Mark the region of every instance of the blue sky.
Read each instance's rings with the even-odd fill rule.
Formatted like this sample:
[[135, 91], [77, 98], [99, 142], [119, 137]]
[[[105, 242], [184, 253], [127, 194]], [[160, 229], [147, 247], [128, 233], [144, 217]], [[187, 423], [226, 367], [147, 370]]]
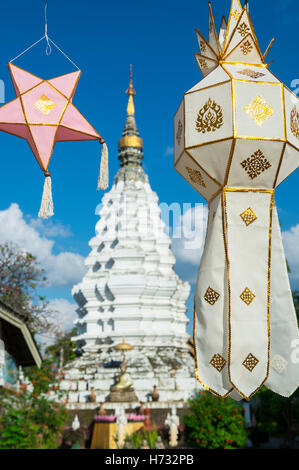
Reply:
[[[129, 64], [133, 63], [134, 83], [137, 93], [135, 101], [137, 123], [144, 142], [144, 166], [149, 176], [152, 188], [157, 192], [161, 203], [205, 202], [174, 170], [170, 149], [173, 145], [173, 116], [184, 92], [200, 80], [201, 76], [193, 55], [198, 49], [195, 31], [196, 26], [206, 35], [208, 26], [208, 2], [204, 0], [171, 0], [144, 2], [133, 0], [108, 2], [68, 0], [48, 0], [48, 35], [76, 62], [83, 72], [73, 102], [107, 141], [110, 152], [110, 175], [115, 174], [119, 166], [117, 155], [117, 143], [124, 125], [127, 98], [124, 92], [128, 84]], [[1, 186], [0, 211], [5, 211], [15, 202], [22, 213], [15, 214], [36, 230], [42, 238], [53, 241], [50, 251], [53, 256], [66, 251], [85, 257], [89, 253], [88, 240], [93, 236], [96, 221], [95, 208], [103, 195], [96, 191], [100, 152], [97, 142], [61, 143], [56, 145], [50, 165], [52, 175], [55, 216], [50, 224], [40, 225], [35, 221], [39, 208], [44, 178], [26, 142], [1, 132], [0, 137], [2, 166], [0, 176]], [[274, 61], [270, 69], [288, 86], [299, 76], [297, 64], [298, 5], [296, 1], [250, 0], [250, 11], [261, 48], [265, 50], [272, 37], [277, 37], [268, 59]], [[40, 0], [15, 1], [1, 4], [0, 55], [0, 79], [4, 80], [7, 102], [15, 97], [6, 63], [44, 34], [44, 2]], [[56, 50], [49, 58], [45, 54], [45, 43], [43, 42], [14, 63], [43, 78], [50, 78], [75, 70]], [[284, 232], [295, 229], [293, 244], [299, 222], [297, 206], [298, 171], [277, 189], [276, 199]], [[67, 284], [49, 288], [47, 292], [49, 298], [64, 298], [71, 300], [70, 291], [72, 280]], [[213, 0], [217, 26], [223, 14], [228, 15], [231, 0]], [[187, 265], [178, 267], [178, 272], [185, 273], [189, 270]]]

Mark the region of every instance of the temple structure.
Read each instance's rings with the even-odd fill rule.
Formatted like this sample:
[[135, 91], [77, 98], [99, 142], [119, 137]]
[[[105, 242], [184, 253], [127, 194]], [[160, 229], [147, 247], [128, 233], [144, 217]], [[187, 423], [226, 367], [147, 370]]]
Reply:
[[78, 333], [75, 340], [82, 355], [64, 367], [64, 379], [60, 386], [69, 391], [69, 401], [72, 405], [87, 403], [92, 386], [98, 402], [107, 400], [119, 372], [122, 356], [112, 347], [124, 339], [134, 347], [126, 355], [126, 367], [133, 381], [135, 393], [140, 401], [149, 401], [155, 385], [159, 394], [159, 401], [185, 401], [197, 388], [194, 367], [194, 360], [190, 352], [190, 337], [187, 333], [186, 303], [190, 290], [189, 284], [183, 282], [174, 271], [175, 258], [170, 247], [171, 243], [162, 221], [157, 194], [151, 189], [147, 175], [142, 168], [143, 142], [139, 135], [135, 119], [134, 92], [131, 72], [128, 94], [127, 118], [122, 136], [119, 141], [119, 158], [121, 167], [115, 176], [112, 188], [104, 195], [99, 213], [100, 219], [96, 226], [96, 235], [90, 242], [91, 251], [86, 260], [88, 271], [81, 282], [73, 288], [73, 295], [78, 305], [78, 318], [76, 322]]

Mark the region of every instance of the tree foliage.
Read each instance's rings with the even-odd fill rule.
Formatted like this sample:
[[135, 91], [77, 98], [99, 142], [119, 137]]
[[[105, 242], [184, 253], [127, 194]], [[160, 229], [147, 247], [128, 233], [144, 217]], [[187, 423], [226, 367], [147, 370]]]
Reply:
[[49, 303], [44, 297], [37, 294], [38, 288], [47, 286], [47, 281], [43, 269], [40, 268], [35, 257], [30, 253], [22, 251], [18, 246], [11, 243], [0, 244], [0, 300], [9, 306], [22, 316], [24, 320], [33, 333], [56, 332], [54, 324], [51, 319], [54, 312], [49, 308]]
[[60, 364], [61, 352], [63, 356], [63, 362], [64, 364], [76, 358], [76, 352], [75, 354], [76, 347], [76, 343], [73, 342], [71, 338], [77, 335], [77, 328], [73, 328], [73, 329], [62, 336], [57, 336], [56, 341], [45, 349], [45, 354], [55, 363]]
[[[6, 389], [0, 389], [0, 449], [53, 449], [57, 448], [68, 418], [68, 413], [65, 407], [65, 403], [63, 399], [63, 394], [57, 390], [57, 372], [54, 365], [46, 361], [40, 369], [33, 367], [26, 370], [27, 375], [30, 377], [33, 387], [33, 391], [29, 392], [26, 385], [22, 385], [19, 392]], [[50, 393], [55, 390], [55, 399]]]
[[193, 398], [189, 400], [189, 411], [183, 416], [185, 441], [194, 448], [221, 449], [219, 448], [230, 449], [241, 448], [245, 446], [247, 434], [245, 426], [245, 421], [242, 407], [230, 398], [222, 399], [215, 396], [208, 392], [200, 392]]

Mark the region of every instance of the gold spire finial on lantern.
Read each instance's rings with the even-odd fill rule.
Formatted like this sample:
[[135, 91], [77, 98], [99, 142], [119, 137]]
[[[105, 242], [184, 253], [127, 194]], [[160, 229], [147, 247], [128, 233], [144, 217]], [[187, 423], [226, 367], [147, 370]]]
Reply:
[[129, 87], [126, 92], [129, 97], [127, 109], [127, 114], [131, 114], [133, 115], [135, 114], [135, 110], [133, 98], [136, 94], [136, 92], [133, 86], [132, 71], [132, 63], [130, 66], [130, 76]]

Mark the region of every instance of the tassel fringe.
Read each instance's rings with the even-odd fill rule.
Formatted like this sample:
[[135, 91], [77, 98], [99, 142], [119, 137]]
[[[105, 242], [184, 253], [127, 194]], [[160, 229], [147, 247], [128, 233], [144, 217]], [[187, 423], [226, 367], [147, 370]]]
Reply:
[[40, 210], [38, 214], [38, 217], [43, 219], [47, 219], [52, 216], [54, 215], [54, 210], [52, 196], [51, 177], [49, 173], [45, 175], [45, 179], [42, 198]]
[[100, 189], [104, 190], [108, 188], [109, 180], [108, 156], [108, 150], [107, 146], [105, 142], [103, 142], [102, 147], [102, 151], [100, 169], [98, 180], [97, 190], [101, 190]]

